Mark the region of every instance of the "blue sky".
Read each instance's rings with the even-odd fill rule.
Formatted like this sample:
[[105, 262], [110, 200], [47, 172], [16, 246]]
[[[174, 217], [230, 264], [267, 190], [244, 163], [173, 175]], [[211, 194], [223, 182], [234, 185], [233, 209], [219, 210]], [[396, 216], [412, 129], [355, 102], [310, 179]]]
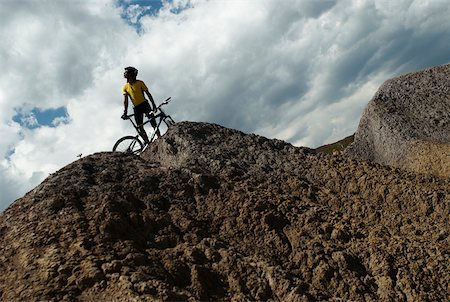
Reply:
[[166, 109], [178, 122], [184, 120], [216, 123], [247, 132], [284, 140], [299, 146], [315, 147], [338, 140], [355, 132], [362, 111], [383, 82], [397, 75], [450, 62], [450, 7], [447, 0], [322, 0], [179, 0], [163, 1], [91, 0], [68, 1], [1, 0], [0, 8], [0, 101], [0, 210], [33, 188], [50, 174], [83, 155], [110, 150], [117, 139], [134, 131], [129, 124], [119, 118], [124, 110], [121, 89], [123, 82], [123, 67], [132, 65], [139, 69], [139, 78], [144, 80], [158, 103], [171, 95], [172, 101]]
[[29, 111], [22, 112], [18, 109], [19, 110], [15, 116], [11, 119], [22, 127], [32, 129], [44, 126], [51, 127], [56, 127], [62, 123], [67, 123], [69, 117], [67, 111], [65, 107], [60, 107], [58, 108], [49, 108], [43, 110], [39, 108], [34, 108]]
[[[158, 0], [118, 0], [116, 4], [124, 10], [121, 16], [129, 25], [134, 27], [138, 33], [142, 33], [142, 28], [140, 20], [142, 17], [149, 16], [157, 17], [159, 11], [163, 8], [164, 4], [172, 4], [175, 2], [171, 0], [166, 0], [162, 1]], [[185, 1], [176, 6], [171, 7], [169, 11], [174, 14], [179, 14], [184, 10], [192, 7], [191, 1]]]
[[118, 0], [117, 3], [118, 6], [123, 8], [123, 12], [121, 16], [128, 24], [136, 28], [139, 33], [141, 31], [140, 20], [143, 16], [156, 16], [163, 5], [163, 2], [158, 0]]

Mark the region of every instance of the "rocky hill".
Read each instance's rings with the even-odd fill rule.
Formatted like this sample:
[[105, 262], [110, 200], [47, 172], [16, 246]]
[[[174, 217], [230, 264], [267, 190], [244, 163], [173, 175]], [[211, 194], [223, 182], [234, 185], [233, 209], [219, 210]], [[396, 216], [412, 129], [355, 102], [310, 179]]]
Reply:
[[14, 203], [0, 215], [0, 296], [2, 301], [152, 301], [156, 300], [303, 301], [448, 301], [450, 290], [450, 186], [449, 179], [413, 173], [353, 159], [341, 154], [330, 155], [210, 124], [182, 122], [176, 124], [140, 157], [118, 153], [98, 153], [78, 160], [50, 176], [36, 188]]
[[444, 65], [404, 75], [388, 80], [383, 84], [365, 109], [355, 136], [355, 143], [345, 151], [349, 154], [358, 158], [373, 161], [385, 165], [389, 165], [412, 171], [450, 177], [450, 65]]

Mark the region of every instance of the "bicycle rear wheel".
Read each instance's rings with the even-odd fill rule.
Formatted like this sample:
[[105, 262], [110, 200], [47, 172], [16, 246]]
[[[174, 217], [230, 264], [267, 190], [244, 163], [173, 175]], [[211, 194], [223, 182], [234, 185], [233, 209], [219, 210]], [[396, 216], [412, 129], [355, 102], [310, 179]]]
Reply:
[[120, 138], [115, 144], [112, 151], [124, 152], [126, 153], [139, 154], [142, 150], [144, 146], [140, 140], [137, 137], [133, 136], [127, 136]]

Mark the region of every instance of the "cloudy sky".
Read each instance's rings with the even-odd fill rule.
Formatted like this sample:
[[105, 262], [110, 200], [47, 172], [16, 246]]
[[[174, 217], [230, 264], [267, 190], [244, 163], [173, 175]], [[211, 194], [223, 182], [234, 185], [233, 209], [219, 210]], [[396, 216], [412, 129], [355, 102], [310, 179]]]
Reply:
[[450, 0], [163, 0], [0, 0], [0, 211], [33, 188], [50, 174], [77, 159], [78, 155], [110, 150], [119, 136], [134, 133], [127, 122], [120, 119], [123, 110], [121, 88], [124, 82], [123, 67], [133, 65], [139, 69], [139, 78], [145, 81], [157, 102], [171, 96], [173, 100], [166, 108], [176, 121], [186, 120], [218, 123], [224, 126], [288, 141], [298, 146], [315, 147], [341, 139], [356, 130], [361, 112], [381, 84], [389, 78], [400, 74], [450, 62]]

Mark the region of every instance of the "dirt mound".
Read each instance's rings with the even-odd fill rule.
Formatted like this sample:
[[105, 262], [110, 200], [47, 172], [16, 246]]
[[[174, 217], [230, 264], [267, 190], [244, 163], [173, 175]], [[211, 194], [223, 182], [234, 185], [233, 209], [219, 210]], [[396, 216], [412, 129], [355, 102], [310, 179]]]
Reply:
[[400, 76], [387, 81], [383, 84], [368, 105], [363, 113], [358, 129], [355, 135], [355, 142], [345, 151], [349, 154], [364, 159], [413, 171], [449, 177], [450, 173], [450, 64]]
[[450, 262], [450, 186], [449, 179], [420, 175], [348, 158], [342, 155], [317, 154], [311, 150], [214, 125], [186, 122], [177, 124], [140, 157], [114, 153], [98, 153], [79, 160], [58, 171], [6, 210], [0, 217], [0, 293], [2, 301], [78, 301], [230, 300], [315, 301], [325, 300], [382, 301], [443, 301], [449, 298]]

